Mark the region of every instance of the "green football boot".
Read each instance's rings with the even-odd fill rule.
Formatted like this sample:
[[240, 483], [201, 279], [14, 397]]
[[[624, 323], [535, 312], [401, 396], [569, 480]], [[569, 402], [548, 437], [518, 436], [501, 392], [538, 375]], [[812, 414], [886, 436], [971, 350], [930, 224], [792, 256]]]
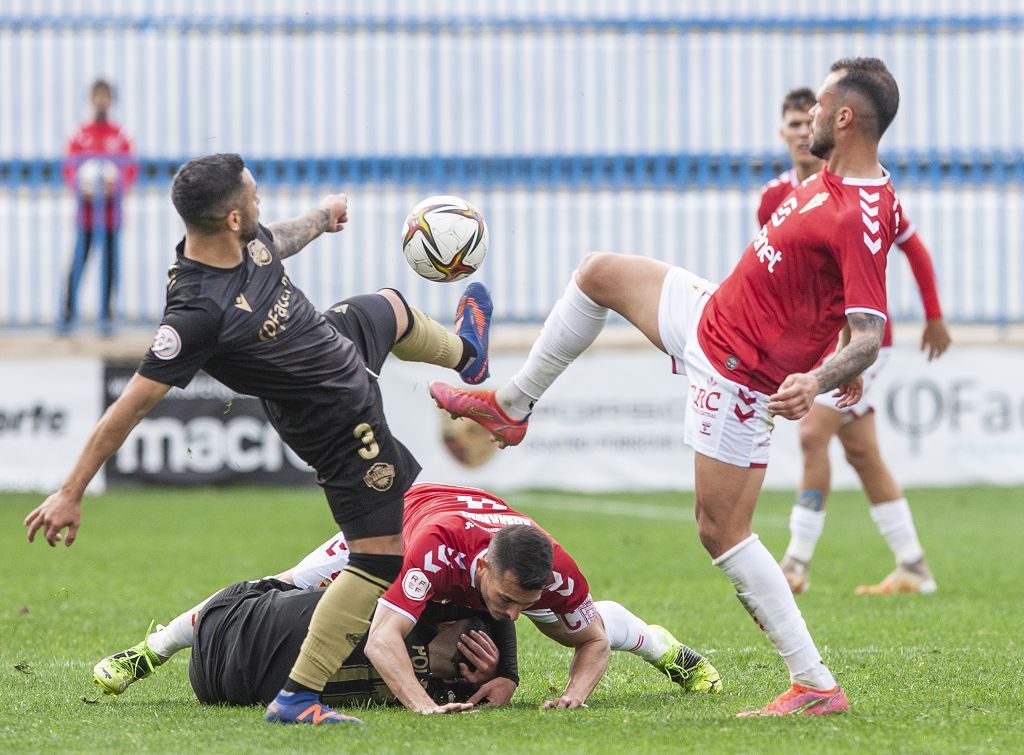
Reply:
[[707, 658], [680, 642], [666, 628], [656, 625], [650, 625], [651, 629], [662, 633], [669, 646], [669, 650], [659, 659], [651, 663], [671, 680], [687, 691], [715, 694], [721, 692], [721, 678], [719, 673]]
[[[150, 675], [159, 666], [166, 660], [149, 648], [147, 642], [156, 622], [152, 622], [146, 634], [146, 639], [132, 647], [102, 659], [94, 668], [94, 680], [103, 690], [104, 694], [118, 695], [124, 692], [131, 684]], [[158, 631], [164, 627], [157, 626]]]

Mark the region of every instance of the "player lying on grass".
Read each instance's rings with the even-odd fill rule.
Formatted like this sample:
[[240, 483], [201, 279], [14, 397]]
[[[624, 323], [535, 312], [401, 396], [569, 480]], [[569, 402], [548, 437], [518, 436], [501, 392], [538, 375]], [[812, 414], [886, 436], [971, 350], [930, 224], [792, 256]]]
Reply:
[[[528, 524], [538, 533], [544, 534], [533, 522], [487, 492], [476, 489], [417, 484], [406, 495], [410, 506], [431, 519], [415, 532], [460, 534], [471, 521], [476, 545], [468, 559], [462, 551], [441, 554], [432, 549], [428, 571], [438, 584], [452, 585], [452, 575], [442, 559], [457, 570], [473, 563], [480, 589], [474, 602], [470, 590], [446, 603], [438, 602], [448, 595], [431, 593], [418, 610], [423, 611], [401, 643], [408, 649], [414, 637], [422, 638], [421, 622], [425, 616], [436, 623], [439, 608], [486, 615], [493, 624], [491, 634], [502, 647], [494, 678], [485, 681], [477, 675], [489, 667], [498, 651], [473, 635], [461, 637], [458, 648], [478, 669], [469, 680], [482, 686], [466, 699], [473, 704], [486, 700], [490, 705], [503, 705], [510, 699], [518, 683], [515, 661], [515, 639], [501, 634], [509, 619], [519, 615], [519, 608], [500, 607], [491, 590], [494, 567], [487, 556], [492, 533], [505, 523]], [[644, 659], [684, 689], [699, 692], [719, 692], [720, 675], [706, 659], [676, 639], [663, 627], [648, 624], [614, 601], [591, 603], [585, 580], [567, 554], [555, 545], [560, 554], [562, 586], [556, 584], [550, 565], [545, 574], [545, 587], [561, 589], [560, 599], [571, 599], [580, 592], [599, 617], [594, 626], [601, 629], [612, 649], [630, 652]], [[121, 694], [131, 683], [145, 677], [179, 650], [210, 642], [196, 637], [212, 605], [223, 603], [221, 592], [182, 614], [137, 645], [99, 661], [94, 670], [95, 681], [108, 693]], [[348, 562], [350, 553], [342, 533], [318, 547], [291, 570], [264, 581], [285, 587], [320, 589], [331, 583]], [[302, 634], [301, 621], [308, 623], [308, 614], [294, 619], [276, 614], [285, 604], [311, 608], [320, 597], [296, 597], [293, 590], [282, 598], [263, 595], [271, 590], [257, 587], [258, 583], [239, 583], [255, 587], [227, 601], [258, 600], [245, 608], [245, 615], [257, 614], [260, 630], [283, 635]], [[541, 609], [539, 602], [524, 612], [537, 622], [549, 624], [560, 621], [550, 610]], [[416, 657], [408, 654], [413, 675], [422, 680]], [[419, 565], [403, 571], [410, 581], [418, 579]], [[274, 662], [289, 663], [285, 653], [274, 656]], [[360, 659], [342, 668], [363, 667]], [[273, 666], [271, 660], [259, 661], [260, 668]], [[250, 650], [239, 644], [240, 657]], [[379, 676], [377, 671], [367, 671], [367, 678]], [[266, 657], [268, 653], [260, 650], [252, 655]], [[541, 544], [551, 542], [545, 533]], [[472, 669], [460, 669], [464, 677]], [[193, 654], [193, 676], [196, 662]]]
[[[190, 624], [180, 638], [173, 637], [174, 629], [168, 626], [153, 634], [148, 643], [97, 663], [94, 676], [107, 693], [121, 691], [165, 660], [154, 648], [168, 654], [179, 650], [187, 636], [192, 652], [189, 669], [191, 686], [201, 704], [268, 705], [280, 689], [299, 652], [312, 615], [327, 587], [302, 589], [285, 581], [269, 578], [257, 581], [236, 583], [212, 596], [197, 614], [194, 628]], [[500, 675], [517, 683], [515, 628], [511, 622], [457, 607], [434, 604], [408, 636], [405, 648], [419, 684], [437, 706], [469, 700], [479, 691], [480, 685]], [[358, 707], [369, 703], [392, 704], [396, 700], [365, 656], [365, 634], [339, 670], [329, 678], [320, 697], [326, 706]], [[324, 715], [326, 709], [315, 707], [312, 715]]]

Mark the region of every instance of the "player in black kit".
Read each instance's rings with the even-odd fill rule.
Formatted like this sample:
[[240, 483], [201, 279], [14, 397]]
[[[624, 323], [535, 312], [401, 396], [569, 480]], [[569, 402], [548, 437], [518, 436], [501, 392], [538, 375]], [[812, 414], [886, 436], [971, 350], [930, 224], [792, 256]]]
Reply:
[[[63, 538], [71, 546], [80, 524], [82, 495], [93, 476], [172, 386], [184, 387], [200, 368], [239, 393], [258, 396], [282, 439], [314, 468], [337, 523], [348, 538], [352, 559], [316, 605], [303, 646], [283, 690], [266, 710], [269, 722], [336, 723], [354, 720], [319, 704], [319, 693], [366, 633], [376, 601], [400, 570], [403, 496], [419, 472], [419, 465], [405, 447], [392, 436], [385, 422], [377, 376], [387, 355], [454, 368], [475, 383], [487, 378], [487, 332], [492, 306], [485, 287], [471, 283], [460, 302], [458, 333], [451, 333], [410, 306], [394, 288], [351, 298], [319, 314], [286, 274], [282, 262], [323, 233], [340, 231], [347, 220], [347, 197], [329, 194], [320, 206], [294, 219], [261, 226], [256, 182], [239, 155], [221, 154], [193, 159], [179, 170], [172, 185], [172, 200], [187, 229], [169, 273], [166, 309], [152, 346], [121, 395], [102, 415], [63, 486], [25, 518], [30, 542], [40, 528], [51, 547]], [[422, 711], [439, 714], [465, 708], [454, 703]]]
[[[269, 577], [255, 582], [240, 582], [217, 593], [200, 611], [194, 630], [189, 671], [191, 685], [199, 701], [206, 704], [252, 705], [269, 703], [286, 680], [315, 608], [327, 588], [302, 589]], [[418, 681], [439, 705], [467, 699], [483, 682], [500, 675], [518, 682], [514, 623], [448, 604], [431, 603], [405, 641]], [[321, 696], [326, 705], [353, 706], [369, 703], [394, 704], [398, 702], [364, 654], [365, 636], [342, 666], [327, 682]], [[493, 669], [476, 668], [470, 660], [464, 673], [459, 665], [468, 661], [456, 646], [462, 636], [470, 631], [486, 633], [498, 655]]]

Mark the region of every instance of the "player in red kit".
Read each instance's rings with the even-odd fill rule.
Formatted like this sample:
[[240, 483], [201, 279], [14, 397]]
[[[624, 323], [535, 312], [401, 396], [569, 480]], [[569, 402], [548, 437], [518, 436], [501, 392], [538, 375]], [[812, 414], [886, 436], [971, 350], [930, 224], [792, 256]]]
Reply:
[[94, 111], [93, 120], [82, 125], [69, 142], [64, 170], [65, 181], [76, 193], [78, 204], [76, 221], [77, 233], [73, 258], [67, 282], [63, 311], [59, 326], [61, 332], [70, 332], [77, 318], [77, 292], [93, 242], [102, 240], [103, 258], [100, 328], [107, 334], [114, 328], [113, 300], [118, 278], [118, 243], [123, 195], [135, 180], [137, 168], [131, 156], [131, 142], [120, 126], [108, 118], [114, 100], [113, 87], [107, 81], [97, 80], [90, 88], [90, 102]]
[[[826, 714], [848, 710], [847, 697], [821, 659], [780, 567], [752, 530], [752, 518], [768, 461], [774, 415], [797, 420], [808, 412], [818, 394], [838, 391], [840, 408], [857, 403], [861, 394], [860, 373], [875, 361], [882, 341], [886, 314], [886, 256], [899, 228], [900, 205], [888, 173], [877, 161], [878, 141], [896, 114], [899, 98], [897, 85], [882, 61], [870, 57], [838, 60], [820, 88], [814, 108], [810, 151], [828, 163], [815, 177], [796, 188], [744, 252], [732, 274], [719, 287], [683, 269], [644, 257], [600, 253], [587, 256], [550, 314], [523, 367], [499, 391], [461, 391], [442, 383], [431, 384], [431, 393], [443, 409], [485, 425], [502, 444], [513, 445], [523, 440], [532, 406], [568, 365], [597, 338], [611, 309], [622, 315], [672, 358], [674, 370], [689, 377], [690, 395], [684, 438], [695, 450], [695, 505], [699, 537], [715, 563], [731, 580], [738, 598], [787, 663], [792, 686], [754, 715]], [[841, 332], [840, 348], [828, 363], [814, 366]]]
[[[833, 398], [820, 394], [808, 414], [799, 421], [804, 468], [801, 484], [790, 518], [791, 539], [781, 565], [793, 592], [802, 593], [809, 587], [809, 569], [814, 550], [824, 528], [825, 508], [830, 486], [829, 442], [837, 435], [870, 501], [872, 517], [894, 554], [897, 568], [878, 584], [858, 587], [857, 594], [933, 593], [937, 586], [927, 565], [906, 498], [880, 454], [872, 403], [866, 395], [858, 404], [839, 409]], [[764, 185], [757, 213], [759, 226], [769, 223], [772, 213], [798, 185], [821, 169], [822, 161], [810, 153], [810, 110], [816, 99], [808, 87], [789, 91], [783, 101], [780, 133], [790, 152], [792, 167]], [[927, 350], [929, 360], [943, 354], [951, 340], [943, 318], [931, 259], [912, 222], [902, 213], [895, 245], [906, 255], [921, 294], [926, 320], [920, 348]], [[888, 360], [892, 341], [891, 325], [887, 319], [879, 358], [863, 373], [865, 395]]]
[[[437, 706], [417, 683], [404, 641], [429, 603], [446, 603], [487, 613], [495, 620], [515, 620], [522, 614], [531, 619], [542, 633], [575, 651], [570, 667], [569, 681], [561, 698], [545, 702], [544, 708], [576, 708], [582, 706], [606, 670], [610, 649], [628, 650], [642, 656], [687, 691], [716, 692], [720, 689], [718, 672], [705, 658], [678, 642], [661, 627], [649, 626], [614, 601], [593, 602], [588, 582], [571, 556], [530, 518], [512, 509], [507, 503], [485, 490], [436, 484], [418, 484], [406, 492], [403, 528], [403, 566], [397, 579], [380, 599], [367, 640], [366, 655], [398, 699], [410, 710], [427, 713], [458, 712], [472, 705]], [[468, 702], [473, 703], [486, 699], [494, 706], [506, 703], [517, 685], [501, 675], [485, 684]]]

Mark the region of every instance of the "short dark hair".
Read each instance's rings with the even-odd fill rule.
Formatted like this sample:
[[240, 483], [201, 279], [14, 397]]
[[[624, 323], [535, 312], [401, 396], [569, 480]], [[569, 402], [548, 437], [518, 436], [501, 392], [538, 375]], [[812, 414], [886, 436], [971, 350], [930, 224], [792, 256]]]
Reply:
[[547, 535], [537, 528], [526, 524], [517, 524], [504, 527], [495, 534], [490, 543], [486, 558], [498, 576], [510, 570], [521, 588], [531, 590], [540, 589], [550, 584], [553, 561], [553, 547]]
[[114, 89], [112, 84], [107, 80], [100, 78], [93, 82], [90, 87], [90, 97], [101, 91], [105, 91], [113, 99], [114, 93]]
[[221, 222], [226, 214], [232, 209], [231, 205], [243, 188], [242, 173], [246, 167], [241, 155], [230, 153], [211, 155], [192, 159], [178, 170], [172, 182], [171, 195], [174, 207], [189, 229], [206, 234], [213, 234], [221, 229]]
[[813, 107], [817, 99], [815, 94], [809, 87], [799, 87], [788, 92], [785, 96], [782, 103], [781, 112], [783, 118], [788, 110], [808, 111]]
[[831, 67], [832, 72], [845, 71], [845, 75], [839, 80], [836, 86], [840, 92], [854, 92], [858, 94], [870, 104], [873, 110], [876, 123], [873, 135], [876, 139], [880, 139], [896, 115], [899, 104], [899, 92], [897, 83], [883, 61], [877, 58], [864, 57], [838, 59]]

